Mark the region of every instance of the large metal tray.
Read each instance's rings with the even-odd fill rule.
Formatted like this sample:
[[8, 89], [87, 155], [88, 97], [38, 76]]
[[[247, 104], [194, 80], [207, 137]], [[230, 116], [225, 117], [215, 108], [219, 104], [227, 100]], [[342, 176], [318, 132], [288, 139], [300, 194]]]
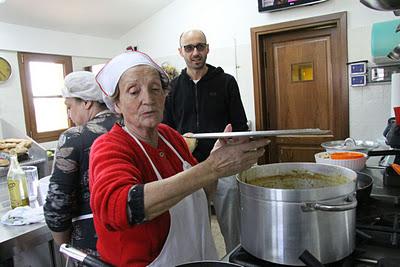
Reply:
[[252, 138], [259, 137], [278, 136], [283, 135], [320, 135], [327, 134], [331, 131], [326, 130], [322, 130], [317, 128], [311, 129], [294, 129], [278, 130], [256, 131], [229, 132], [204, 133], [196, 133], [190, 136], [184, 136], [186, 137], [200, 139], [210, 139], [225, 138], [244, 137], [248, 137]]

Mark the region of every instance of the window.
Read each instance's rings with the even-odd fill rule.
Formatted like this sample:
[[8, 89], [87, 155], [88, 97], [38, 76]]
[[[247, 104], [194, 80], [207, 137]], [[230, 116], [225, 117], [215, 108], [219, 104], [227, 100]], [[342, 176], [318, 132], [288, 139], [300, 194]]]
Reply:
[[301, 63], [299, 64], [293, 64], [291, 65], [292, 81], [294, 82], [311, 81], [314, 79], [313, 76], [313, 63]]
[[71, 57], [67, 56], [52, 55], [28, 53], [18, 53], [18, 57], [20, 68], [21, 81], [25, 119], [27, 134], [35, 140], [39, 142], [44, 142], [57, 140], [60, 134], [67, 128], [72, 125], [68, 118], [66, 106], [64, 104], [64, 100], [61, 94], [61, 89], [64, 85], [64, 78], [68, 73], [72, 72], [72, 62]]

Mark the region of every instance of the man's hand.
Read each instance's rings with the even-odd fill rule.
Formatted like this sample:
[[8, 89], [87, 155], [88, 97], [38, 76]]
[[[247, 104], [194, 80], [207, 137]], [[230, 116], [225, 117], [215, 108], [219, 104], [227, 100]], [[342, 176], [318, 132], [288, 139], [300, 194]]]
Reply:
[[193, 133], [189, 133], [191, 132], [183, 134], [183, 138], [184, 138], [186, 143], [188, 147], [190, 152], [192, 153], [195, 149], [197, 146], [197, 140], [196, 138], [192, 138]]

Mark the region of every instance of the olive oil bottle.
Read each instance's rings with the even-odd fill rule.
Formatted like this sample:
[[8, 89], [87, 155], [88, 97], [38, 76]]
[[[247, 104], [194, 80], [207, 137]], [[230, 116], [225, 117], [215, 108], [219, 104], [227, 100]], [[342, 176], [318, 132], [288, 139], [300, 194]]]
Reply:
[[10, 198], [11, 208], [13, 209], [17, 207], [29, 205], [29, 198], [28, 194], [26, 174], [25, 173], [20, 166], [18, 162], [17, 156], [18, 155], [14, 154], [10, 156], [10, 163], [7, 178], [8, 189]]

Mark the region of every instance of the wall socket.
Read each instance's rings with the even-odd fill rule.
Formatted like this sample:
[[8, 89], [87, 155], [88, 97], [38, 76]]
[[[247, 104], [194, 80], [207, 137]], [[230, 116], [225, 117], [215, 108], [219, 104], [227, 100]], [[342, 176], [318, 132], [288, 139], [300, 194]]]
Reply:
[[368, 69], [368, 83], [391, 82], [391, 77], [392, 73], [400, 73], [400, 64], [395, 64], [397, 65], [385, 65], [370, 67]]

